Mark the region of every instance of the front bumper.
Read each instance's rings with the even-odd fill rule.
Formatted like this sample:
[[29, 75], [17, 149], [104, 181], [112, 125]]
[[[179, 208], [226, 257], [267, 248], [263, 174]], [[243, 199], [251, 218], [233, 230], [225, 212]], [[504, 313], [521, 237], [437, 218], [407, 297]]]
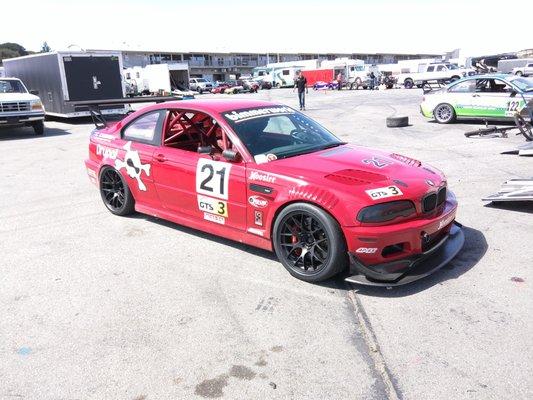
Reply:
[[26, 113], [0, 113], [0, 126], [15, 126], [23, 124], [30, 122], [40, 121], [45, 119], [45, 115], [44, 112], [30, 112]]
[[464, 243], [464, 236], [461, 225], [454, 221], [448, 233], [433, 246], [429, 249], [421, 253], [402, 259], [376, 265], [368, 266], [364, 265], [354, 254], [349, 253], [350, 259], [350, 275], [344, 281], [365, 285], [374, 286], [397, 286], [413, 282], [429, 275], [449, 263], [458, 253], [461, 249]]

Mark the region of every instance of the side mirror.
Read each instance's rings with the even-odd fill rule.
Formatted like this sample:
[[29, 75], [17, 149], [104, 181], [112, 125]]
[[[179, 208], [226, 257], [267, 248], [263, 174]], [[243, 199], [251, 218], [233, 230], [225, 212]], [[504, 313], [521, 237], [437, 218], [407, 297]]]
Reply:
[[211, 146], [200, 146], [197, 148], [197, 152], [200, 154], [204, 154], [211, 155], [213, 152], [213, 147]]
[[240, 157], [239, 153], [234, 150], [231, 150], [227, 149], [222, 152], [222, 156], [228, 161], [238, 161]]
[[37, 90], [30, 90], [29, 92], [30, 94], [38, 96], [39, 95], [39, 91]]
[[512, 90], [510, 94], [510, 97], [515, 97], [517, 94], [518, 93], [514, 90]]

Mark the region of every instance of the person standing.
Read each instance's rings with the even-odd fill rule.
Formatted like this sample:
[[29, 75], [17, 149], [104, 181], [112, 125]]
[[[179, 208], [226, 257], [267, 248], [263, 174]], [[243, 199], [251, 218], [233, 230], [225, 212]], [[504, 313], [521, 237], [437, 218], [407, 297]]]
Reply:
[[300, 108], [300, 110], [305, 110], [305, 94], [308, 93], [307, 85], [307, 81], [305, 77], [301, 72], [302, 71], [298, 71], [298, 75], [295, 81], [294, 89], [298, 89], [298, 96]]
[[337, 74], [337, 78], [338, 88], [337, 90], [341, 90], [342, 89], [342, 85], [343, 77], [341, 72], [340, 72]]

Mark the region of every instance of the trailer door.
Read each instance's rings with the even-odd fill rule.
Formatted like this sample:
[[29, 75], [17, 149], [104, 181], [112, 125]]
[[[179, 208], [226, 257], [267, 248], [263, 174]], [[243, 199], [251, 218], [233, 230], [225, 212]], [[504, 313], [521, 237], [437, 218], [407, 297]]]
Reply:
[[64, 56], [63, 61], [68, 92], [68, 98], [70, 101], [93, 100], [124, 98], [119, 60], [117, 56]]

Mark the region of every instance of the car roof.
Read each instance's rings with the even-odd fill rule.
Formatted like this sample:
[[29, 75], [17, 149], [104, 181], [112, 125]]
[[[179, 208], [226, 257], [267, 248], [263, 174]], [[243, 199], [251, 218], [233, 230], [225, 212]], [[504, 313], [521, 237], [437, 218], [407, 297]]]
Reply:
[[477, 75], [470, 76], [463, 78], [464, 80], [471, 79], [510, 79], [515, 77], [515, 75], [512, 75], [500, 73], [493, 73], [489, 74], [485, 74]]
[[194, 99], [190, 100], [185, 100], [160, 103], [149, 108], [156, 109], [172, 107], [181, 108], [190, 108], [218, 114], [229, 111], [250, 108], [259, 107], [278, 106], [281, 104], [271, 102], [258, 100], [240, 99]]

